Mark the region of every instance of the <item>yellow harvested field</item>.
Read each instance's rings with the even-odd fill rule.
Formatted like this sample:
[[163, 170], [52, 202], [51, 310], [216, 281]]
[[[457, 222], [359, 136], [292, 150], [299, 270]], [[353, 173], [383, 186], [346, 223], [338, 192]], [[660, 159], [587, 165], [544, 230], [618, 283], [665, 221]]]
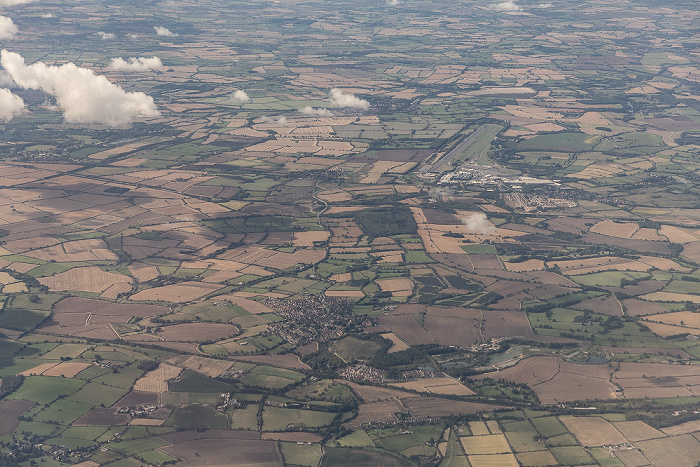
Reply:
[[635, 223], [625, 223], [615, 222], [611, 220], [605, 220], [597, 223], [588, 230], [591, 232], [597, 233], [618, 238], [629, 238], [639, 229], [639, 225]]
[[549, 261], [546, 266], [558, 266], [564, 275], [577, 275], [586, 274], [610, 270], [631, 271], [647, 271], [653, 268], [668, 270], [686, 270], [673, 261], [662, 258], [656, 258], [644, 256], [637, 260], [633, 260], [616, 257], [599, 257], [580, 260]]
[[72, 290], [97, 293], [101, 293], [116, 283], [125, 283], [132, 284], [133, 278], [119, 274], [106, 272], [96, 266], [79, 267], [51, 276], [39, 278], [38, 281], [45, 285], [51, 290]]
[[211, 377], [216, 378], [233, 365], [233, 362], [228, 361], [196, 356], [191, 356], [186, 358], [180, 357], [175, 357], [168, 360], [169, 362], [186, 369], [193, 370]]
[[320, 231], [311, 231], [295, 232], [292, 240], [292, 244], [297, 247], [312, 247], [314, 242], [324, 242], [330, 237], [330, 233], [327, 231], [318, 230]]
[[700, 296], [696, 295], [678, 293], [664, 292], [654, 292], [638, 297], [645, 300], [650, 301], [659, 301], [678, 302], [682, 302], [689, 301], [695, 303], [700, 303]]
[[160, 275], [159, 271], [155, 266], [142, 263], [134, 263], [128, 266], [129, 272], [137, 279], [143, 282], [148, 281], [154, 279]]
[[667, 435], [672, 436], [689, 433], [692, 433], [700, 431], [700, 420], [694, 420], [680, 424], [660, 429]]
[[439, 394], [462, 395], [467, 396], [476, 394], [472, 390], [466, 387], [454, 379], [447, 377], [439, 377], [435, 378], [428, 378], [394, 384], [392, 385], [406, 389], [430, 393]]
[[157, 419], [137, 418], [133, 418], [129, 423], [129, 425], [140, 426], [161, 426], [165, 421], [165, 419]]
[[700, 314], [689, 311], [682, 311], [680, 312], [675, 312], [663, 314], [649, 315], [644, 318], [646, 320], [652, 321], [678, 326], [700, 329]]
[[665, 258], [646, 256], [641, 256], [638, 261], [651, 266], [658, 269], [662, 270], [669, 271], [673, 270], [681, 272], [690, 272], [692, 269], [685, 267], [681, 266], [676, 262]]
[[488, 428], [492, 434], [498, 434], [502, 433], [502, 431], [498, 425], [498, 422], [495, 420], [489, 420], [485, 422]]
[[274, 313], [274, 310], [259, 302], [245, 298], [236, 294], [229, 295], [218, 296], [217, 299], [224, 300], [228, 301], [244, 309], [252, 314], [259, 314]]
[[618, 429], [609, 422], [600, 417], [587, 417], [561, 416], [560, 420], [575, 436], [582, 445], [586, 447], [622, 444], [627, 442], [627, 440]]
[[15, 283], [8, 284], [3, 287], [2, 288], [2, 292], [5, 293], [14, 293], [27, 292], [28, 290], [26, 284], [23, 282], [13, 282]]
[[40, 375], [44, 372], [58, 365], [58, 363], [45, 363], [24, 371], [18, 374], [25, 376]]
[[480, 454], [494, 454], [509, 453], [512, 451], [504, 434], [489, 434], [487, 435], [479, 435], [464, 437], [459, 437], [465, 452], [467, 455]]
[[340, 274], [335, 274], [329, 277], [329, 280], [337, 282], [346, 282], [352, 279], [351, 273], [342, 273]]
[[136, 158], [132, 157], [113, 162], [109, 165], [120, 167], [136, 167], [147, 161], [149, 159]]
[[131, 297], [132, 300], [142, 300], [155, 301], [159, 300], [168, 302], [179, 303], [195, 300], [202, 297], [223, 287], [222, 285], [200, 282], [181, 282], [181, 283], [152, 288], [141, 291]]
[[476, 436], [480, 436], [487, 435], [491, 434], [487, 426], [484, 422], [480, 421], [475, 421], [471, 422], [468, 422], [469, 428], [472, 433], [472, 435]]
[[645, 321], [643, 324], [649, 328], [653, 333], [661, 337], [665, 337], [674, 336], [687, 333], [693, 335], [700, 335], [700, 329], [690, 328], [658, 323], [654, 323]]
[[388, 333], [381, 334], [381, 336], [392, 341], [392, 345], [388, 351], [388, 353], [393, 353], [405, 350], [411, 347], [392, 332]]
[[63, 376], [67, 378], [72, 378], [80, 372], [85, 369], [91, 366], [91, 363], [73, 362], [63, 362], [43, 372], [42, 375], [47, 376]]
[[183, 369], [162, 362], [157, 369], [149, 372], [134, 383], [133, 391], [157, 392], [156, 393], [168, 391], [167, 381], [178, 376]]
[[519, 467], [519, 464], [514, 454], [511, 453], [507, 454], [477, 455], [470, 455], [467, 457], [472, 467]]
[[119, 296], [119, 294], [131, 292], [133, 286], [129, 283], [116, 283], [106, 289], [99, 297], [111, 299], [117, 299]]
[[402, 165], [402, 162], [386, 161], [376, 161], [372, 166], [368, 174], [359, 182], [365, 184], [372, 184], [377, 183], [382, 174], [389, 171], [395, 167]]
[[396, 292], [399, 291], [411, 291], [413, 288], [413, 282], [408, 278], [391, 278], [387, 279], [378, 279], [375, 281], [382, 291]]
[[[623, 422], [612, 422], [613, 426], [621, 432], [629, 441], [633, 442], [650, 439], [660, 438], [666, 435], [662, 432], [657, 430], [641, 421], [627, 421]], [[698, 425], [698, 430], [700, 430], [700, 421], [696, 421], [696, 425]], [[673, 433], [677, 435], [682, 433]]]
[[544, 261], [536, 259], [531, 259], [523, 262], [515, 263], [504, 261], [504, 264], [507, 270], [517, 272], [531, 271], [536, 270], [543, 270], [545, 265]]
[[641, 228], [629, 238], [634, 239], [653, 241], [666, 241], [667, 239], [666, 237], [662, 236], [657, 233], [656, 229], [645, 228]]
[[689, 229], [685, 229], [667, 225], [663, 225], [659, 231], [659, 233], [667, 238], [670, 242], [683, 244], [700, 240], [700, 236], [693, 231]]

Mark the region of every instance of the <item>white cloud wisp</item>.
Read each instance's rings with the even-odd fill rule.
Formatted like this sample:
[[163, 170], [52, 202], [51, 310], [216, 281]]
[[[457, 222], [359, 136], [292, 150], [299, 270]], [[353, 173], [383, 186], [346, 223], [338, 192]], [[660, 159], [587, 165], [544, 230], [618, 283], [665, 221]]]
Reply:
[[12, 93], [9, 89], [1, 88], [0, 91], [0, 120], [5, 121], [10, 121], [15, 116], [21, 113], [24, 108], [24, 101], [18, 96]]
[[18, 33], [18, 29], [11, 18], [4, 16], [0, 16], [0, 39], [11, 39]]
[[137, 71], [148, 71], [153, 69], [163, 67], [161, 60], [155, 56], [150, 58], [142, 57], [135, 58], [133, 57], [126, 60], [120, 57], [113, 58], [110, 63], [109, 67], [116, 70]]
[[158, 36], [170, 37], [174, 37], [178, 36], [178, 34], [172, 32], [168, 29], [164, 27], [156, 26], [154, 28], [155, 31]]
[[246, 103], [251, 101], [251, 100], [247, 93], [243, 90], [237, 90], [233, 93], [232, 98], [232, 100], [239, 103]]
[[97, 123], [112, 126], [120, 126], [130, 124], [135, 117], [155, 117], [160, 115], [156, 108], [153, 98], [141, 92], [126, 92], [120, 87], [112, 83], [103, 76], [96, 75], [92, 70], [69, 63], [59, 66], [48, 66], [42, 62], [26, 65], [23, 56], [3, 49], [0, 53], [0, 63], [17, 85], [25, 89], [41, 90], [55, 97], [58, 105], [63, 110], [65, 121], [73, 123]]
[[359, 98], [352, 94], [344, 94], [340, 88], [333, 88], [330, 92], [330, 102], [333, 107], [344, 108], [355, 108], [365, 110], [369, 109], [370, 103], [363, 99]]
[[305, 115], [312, 116], [330, 117], [334, 115], [330, 110], [323, 108], [314, 108], [310, 106], [306, 106], [298, 110], [300, 113]]

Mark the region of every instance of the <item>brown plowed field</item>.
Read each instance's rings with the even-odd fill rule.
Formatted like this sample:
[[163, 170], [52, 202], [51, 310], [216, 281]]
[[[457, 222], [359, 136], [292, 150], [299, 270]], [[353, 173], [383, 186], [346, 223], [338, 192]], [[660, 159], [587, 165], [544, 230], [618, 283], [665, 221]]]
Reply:
[[357, 428], [366, 423], [375, 422], [391, 422], [397, 420], [395, 413], [405, 413], [406, 410], [398, 399], [391, 399], [386, 401], [366, 403], [360, 405], [357, 417], [347, 423], [349, 429]]
[[587, 310], [596, 313], [614, 316], [623, 316], [622, 309], [619, 302], [612, 296], [605, 297], [598, 297], [585, 300], [570, 307], [579, 310]]
[[435, 340], [424, 328], [420, 326], [413, 316], [409, 315], [385, 315], [378, 318], [379, 323], [389, 328], [401, 338], [410, 345], [417, 345], [433, 343]]
[[73, 423], [74, 426], [106, 426], [125, 425], [131, 417], [128, 414], [118, 413], [116, 408], [107, 408], [95, 407], [88, 412]]
[[485, 321], [484, 326], [484, 334], [489, 338], [507, 337], [514, 336], [530, 337], [534, 336], [529, 320], [525, 312], [517, 311], [504, 311], [490, 310], [484, 312]]
[[559, 370], [561, 359], [554, 357], [531, 357], [522, 360], [513, 366], [497, 372], [488, 373], [474, 376], [473, 379], [482, 379], [487, 378], [498, 379], [502, 379], [525, 384], [531, 387], [553, 378]]
[[20, 423], [20, 421], [16, 419], [31, 408], [34, 404], [31, 402], [23, 400], [5, 400], [0, 402], [0, 420], [3, 420], [0, 424], [0, 436], [1, 436], [13, 433]]
[[455, 318], [430, 315], [425, 315], [425, 330], [436, 339], [439, 344], [447, 346], [451, 345], [462, 346], [469, 346], [482, 341], [480, 330], [481, 322], [481, 316], [477, 319], [465, 317], [466, 318]]
[[[250, 439], [243, 440], [235, 439], [201, 439], [185, 441], [159, 449], [172, 457], [182, 459], [183, 465], [198, 466], [206, 465], [259, 465], [264, 466], [283, 465], [283, 461], [274, 441]], [[231, 459], [236, 459], [234, 464]]]
[[533, 389], [542, 403], [547, 404], [555, 404], [563, 402], [604, 399], [609, 399], [614, 397], [614, 386], [606, 380], [583, 375], [563, 372], [559, 372], [550, 380], [534, 386]]

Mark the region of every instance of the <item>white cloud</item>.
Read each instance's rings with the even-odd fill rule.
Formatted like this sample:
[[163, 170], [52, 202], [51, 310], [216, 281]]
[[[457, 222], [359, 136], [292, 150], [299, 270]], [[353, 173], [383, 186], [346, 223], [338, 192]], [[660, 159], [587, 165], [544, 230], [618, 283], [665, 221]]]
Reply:
[[333, 116], [333, 114], [330, 110], [323, 108], [314, 108], [310, 106], [306, 106], [298, 110], [299, 112], [305, 115], [314, 116]]
[[4, 16], [0, 16], [0, 39], [11, 39], [17, 34], [18, 30], [17, 26], [14, 23], [11, 18]]
[[387, 4], [392, 6], [396, 6], [399, 5], [399, 0], [387, 0]]
[[463, 219], [463, 223], [468, 231], [477, 233], [482, 234], [489, 234], [495, 232], [496, 229], [492, 223], [488, 219], [485, 213], [476, 212]]
[[240, 103], [245, 103], [250, 102], [250, 98], [247, 93], [243, 90], [237, 90], [233, 93], [232, 98], [233, 100]]
[[536, 5], [535, 4], [535, 8], [546, 9], [550, 8], [554, 6], [552, 3], [541, 3]]
[[330, 92], [330, 102], [333, 107], [346, 108], [356, 108], [366, 110], [371, 106], [368, 101], [361, 99], [352, 94], [346, 94], [342, 92], [339, 88], [333, 88]]
[[35, 0], [0, 0], [0, 6], [9, 6], [25, 4], [30, 3]]
[[8, 89], [2, 88], [0, 91], [0, 120], [9, 121], [15, 116], [21, 113], [24, 107], [24, 102], [20, 97], [15, 95]]
[[128, 33], [130, 34], [126, 34], [126, 37], [131, 40], [136, 40], [140, 37], [138, 35], [133, 33]]
[[511, 0], [493, 4], [490, 7], [491, 10], [498, 11], [522, 11], [522, 7], [521, 7]]
[[0, 87], [11, 87], [15, 86], [15, 83], [6, 71], [2, 70], [0, 70]]
[[61, 66], [48, 66], [42, 62], [26, 65], [23, 56], [3, 49], [0, 53], [0, 63], [19, 87], [27, 89], [39, 89], [55, 97], [58, 105], [63, 110], [65, 121], [73, 123], [98, 123], [113, 126], [119, 126], [131, 123], [136, 116], [153, 117], [160, 115], [152, 98], [141, 92], [127, 92], [109, 81], [103, 76], [98, 76], [90, 69], [79, 67], [72, 63], [68, 63]]
[[45, 13], [40, 16], [40, 17], [46, 19], [54, 18], [54, 15], [51, 13]]
[[104, 40], [114, 39], [116, 34], [104, 32], [102, 31], [98, 31], [97, 33], [100, 38]]
[[113, 58], [110, 63], [110, 68], [118, 70], [139, 71], [148, 71], [154, 68], [159, 68], [163, 66], [161, 60], [156, 56], [150, 58], [142, 57], [135, 58], [133, 57], [125, 60], [120, 57]]
[[178, 36], [178, 34], [172, 32], [166, 28], [165, 27], [155, 26], [154, 29], [155, 30], [157, 35], [159, 36], [172, 37]]
[[260, 119], [260, 123], [274, 123], [282, 125], [286, 125], [288, 122], [287, 118], [285, 116], [275, 117], [262, 116]]

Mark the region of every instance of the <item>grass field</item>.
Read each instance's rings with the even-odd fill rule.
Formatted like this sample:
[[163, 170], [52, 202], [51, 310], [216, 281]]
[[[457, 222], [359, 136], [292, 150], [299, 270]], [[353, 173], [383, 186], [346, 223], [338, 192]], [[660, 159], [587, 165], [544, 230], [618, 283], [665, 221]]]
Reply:
[[78, 391], [67, 398], [71, 401], [93, 405], [93, 406], [102, 404], [108, 407], [112, 405], [127, 393], [130, 390], [122, 388], [117, 388], [103, 384], [92, 382], [88, 382]]
[[296, 443], [284, 442], [280, 442], [280, 448], [285, 464], [292, 465], [296, 465], [308, 467], [314, 467], [318, 466], [321, 456], [321, 446], [317, 444], [307, 445], [297, 445]]
[[355, 430], [355, 431], [336, 440], [336, 442], [339, 446], [350, 447], [354, 447], [373, 446], [375, 445], [370, 436], [363, 430]]
[[552, 453], [559, 462], [560, 463], [566, 465], [583, 465], [592, 462], [591, 456], [580, 446], [566, 446], [564, 447], [553, 447], [550, 449]]
[[258, 430], [258, 423], [257, 416], [259, 408], [257, 404], [249, 404], [245, 409], [233, 409], [231, 416], [231, 429]]
[[569, 432], [560, 421], [555, 417], [540, 417], [536, 418], [532, 418], [530, 421], [540, 435], [546, 438], [567, 433]]
[[22, 399], [41, 404], [49, 404], [60, 397], [67, 396], [76, 392], [85, 384], [85, 381], [57, 377], [31, 376], [26, 378], [18, 390], [11, 394], [8, 399]]
[[268, 406], [263, 409], [263, 430], [268, 431], [283, 431], [289, 427], [315, 428], [329, 425], [337, 415], [333, 413], [295, 409], [288, 409]]
[[230, 423], [227, 416], [219, 413], [214, 409], [208, 406], [198, 405], [189, 405], [181, 408], [176, 408], [171, 417], [172, 423], [177, 429], [225, 429], [229, 427]]
[[333, 351], [342, 359], [347, 362], [350, 362], [358, 360], [367, 360], [373, 357], [380, 348], [379, 344], [369, 341], [365, 341], [350, 337], [345, 337], [333, 345]]

